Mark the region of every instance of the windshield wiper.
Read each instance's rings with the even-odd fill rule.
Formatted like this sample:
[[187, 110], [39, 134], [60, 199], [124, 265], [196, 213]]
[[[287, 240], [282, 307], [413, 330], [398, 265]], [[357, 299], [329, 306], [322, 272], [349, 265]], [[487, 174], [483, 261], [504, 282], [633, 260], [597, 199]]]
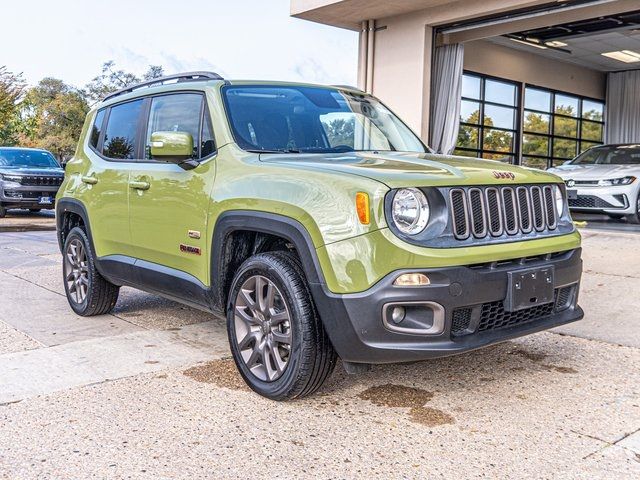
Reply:
[[249, 151], [247, 152], [258, 153], [274, 154], [283, 153], [287, 154], [292, 153], [301, 153], [301, 151], [296, 149], [275, 149], [271, 150], [265, 149], [251, 149], [246, 151]]

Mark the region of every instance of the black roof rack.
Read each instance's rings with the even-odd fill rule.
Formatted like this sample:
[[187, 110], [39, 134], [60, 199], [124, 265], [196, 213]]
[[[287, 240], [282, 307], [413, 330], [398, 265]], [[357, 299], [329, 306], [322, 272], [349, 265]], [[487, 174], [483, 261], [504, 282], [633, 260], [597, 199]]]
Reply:
[[102, 101], [105, 101], [123, 94], [130, 93], [138, 89], [161, 85], [167, 82], [177, 80], [176, 83], [196, 81], [219, 80], [224, 80], [224, 78], [215, 72], [199, 71], [195, 71], [165, 76], [156, 78], [130, 86], [107, 95]]

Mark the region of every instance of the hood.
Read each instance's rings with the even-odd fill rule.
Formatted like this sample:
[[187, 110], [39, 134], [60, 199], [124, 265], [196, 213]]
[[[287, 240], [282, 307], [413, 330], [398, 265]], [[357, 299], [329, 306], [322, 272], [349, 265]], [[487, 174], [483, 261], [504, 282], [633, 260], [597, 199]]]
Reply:
[[4, 173], [16, 175], [40, 175], [53, 176], [57, 175], [64, 176], [64, 170], [59, 167], [22, 167], [0, 166], [0, 173]]
[[640, 176], [640, 165], [601, 165], [563, 165], [550, 170], [553, 173], [559, 176], [565, 180], [591, 180], [614, 179], [632, 175], [635, 176]]
[[539, 170], [520, 167], [501, 162], [432, 154], [392, 152], [377, 153], [371, 152], [352, 152], [337, 154], [260, 154], [260, 160], [267, 163], [277, 163], [291, 166], [300, 165], [306, 168], [317, 169], [339, 173], [357, 175], [373, 179], [385, 184], [391, 188], [430, 186], [538, 183], [556, 183], [561, 181], [555, 176]]

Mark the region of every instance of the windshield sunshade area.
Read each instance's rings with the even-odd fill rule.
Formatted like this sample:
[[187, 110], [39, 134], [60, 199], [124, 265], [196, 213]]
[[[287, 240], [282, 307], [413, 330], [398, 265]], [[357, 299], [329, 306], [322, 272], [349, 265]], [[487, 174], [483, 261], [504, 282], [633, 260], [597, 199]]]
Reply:
[[424, 145], [398, 118], [376, 99], [370, 96], [327, 88], [288, 86], [227, 86], [222, 91], [236, 143], [244, 150], [259, 152], [309, 153], [334, 153], [358, 151], [384, 151], [425, 152]]
[[0, 148], [0, 167], [13, 167], [18, 168], [22, 167], [33, 168], [55, 168], [60, 166], [55, 159], [50, 153], [36, 150], [18, 149], [7, 149]]
[[620, 146], [609, 146], [595, 147], [583, 153], [570, 163], [573, 165], [640, 165], [640, 145], [624, 145]]

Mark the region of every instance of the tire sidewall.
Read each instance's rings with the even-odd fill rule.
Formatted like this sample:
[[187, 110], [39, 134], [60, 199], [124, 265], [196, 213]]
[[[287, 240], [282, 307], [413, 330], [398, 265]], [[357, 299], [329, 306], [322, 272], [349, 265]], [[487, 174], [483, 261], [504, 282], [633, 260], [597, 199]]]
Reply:
[[[262, 257], [258, 256], [246, 261], [241, 267], [233, 281], [227, 306], [227, 328], [230, 345], [234, 360], [241, 375], [245, 381], [256, 393], [271, 398], [280, 398], [289, 397], [299, 381], [299, 373], [304, 352], [304, 332], [302, 318], [304, 313], [300, 304], [294, 297], [293, 287], [285, 276], [281, 272]], [[237, 345], [234, 317], [235, 303], [240, 288], [247, 279], [255, 275], [261, 275], [272, 281], [277, 287], [284, 298], [290, 317], [290, 325], [292, 336], [291, 351], [288, 364], [282, 376], [272, 382], [263, 381], [254, 376], [243, 360]]]

